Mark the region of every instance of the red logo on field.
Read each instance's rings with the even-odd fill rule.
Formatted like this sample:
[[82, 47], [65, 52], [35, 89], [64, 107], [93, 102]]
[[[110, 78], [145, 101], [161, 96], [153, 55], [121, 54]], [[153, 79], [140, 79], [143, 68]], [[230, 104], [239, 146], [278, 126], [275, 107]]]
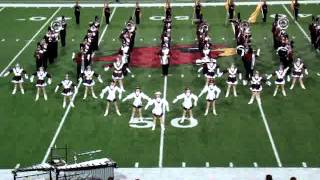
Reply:
[[[158, 54], [161, 48], [157, 47], [138, 47], [133, 49], [131, 57], [130, 66], [136, 67], [149, 68], [156, 68], [160, 67], [160, 59]], [[199, 48], [189, 45], [179, 45], [171, 47], [171, 52], [170, 65], [194, 64], [195, 64], [196, 59], [197, 59], [201, 58], [201, 54], [198, 49]], [[215, 45], [214, 44], [213, 49], [211, 52], [211, 57], [216, 58], [220, 56], [224, 56], [225, 50], [226, 48], [222, 45]], [[117, 53], [112, 55], [106, 56], [97, 57], [93, 60], [97, 61], [114, 62], [118, 55]]]

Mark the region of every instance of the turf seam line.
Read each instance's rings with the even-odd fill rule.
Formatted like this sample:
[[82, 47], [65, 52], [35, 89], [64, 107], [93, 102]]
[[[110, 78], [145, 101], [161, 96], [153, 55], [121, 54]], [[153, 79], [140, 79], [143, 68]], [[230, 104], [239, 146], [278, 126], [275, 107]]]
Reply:
[[61, 9], [61, 7], [59, 7], [52, 15], [40, 28], [34, 35], [26, 44], [16, 55], [2, 71], [1, 70], [0, 77], [4, 76], [3, 75], [8, 69], [16, 60], [24, 51], [33, 41], [46, 26], [47, 28], [47, 25], [55, 16]]
[[274, 140], [271, 133], [270, 128], [267, 121], [265, 114], [262, 107], [262, 104], [258, 102], [258, 104], [257, 102], [260, 112], [261, 116], [265, 126], [268, 136], [270, 142], [274, 153], [274, 155], [276, 159], [277, 163], [279, 167], [282, 167], [282, 164], [280, 159], [279, 154], [277, 150], [276, 146], [274, 142]]
[[[48, 3], [43, 4], [37, 3], [0, 3], [1, 8], [2, 7], [74, 7], [74, 3]], [[140, 3], [139, 6], [142, 7], [164, 7], [166, 3]], [[193, 7], [195, 3], [170, 3], [171, 7]], [[81, 3], [79, 4], [83, 7], [104, 7], [104, 3]], [[208, 3], [201, 3], [203, 7], [210, 6], [214, 6], [212, 7], [219, 6], [225, 6], [225, 2], [210, 2]], [[127, 3], [125, 4], [110, 4], [109, 7], [136, 7], [136, 3]], [[256, 5], [262, 2], [258, 1], [254, 1], [256, 2], [237, 2], [236, 5], [239, 6], [245, 6]], [[272, 1], [267, 3], [270, 5], [274, 5], [291, 4], [291, 1]], [[302, 1], [298, 3], [303, 4], [316, 4], [320, 3], [320, 0], [316, 0], [312, 1], [313, 0], [310, 0], [306, 1]]]
[[[161, 130], [160, 140], [159, 155], [159, 164], [158, 164], [160, 168], [163, 167], [163, 157], [164, 141], [164, 130]], [[167, 86], [167, 76], [164, 76], [164, 82], [163, 95], [163, 99], [166, 100]], [[164, 106], [163, 109], [163, 113], [164, 125], [166, 120], [165, 117], [166, 113], [165, 108]]]
[[[57, 130], [50, 144], [42, 161], [42, 163], [45, 163], [47, 160], [49, 156], [51, 148], [53, 147], [57, 139], [58, 135], [59, 135], [65, 121], [69, 113], [71, 108], [71, 105], [70, 102], [61, 120]], [[71, 101], [74, 102], [76, 96], [78, 92], [78, 90], [82, 82], [81, 78], [80, 81], [78, 83]], [[106, 25], [105, 28], [102, 33], [99, 40], [98, 45], [100, 45], [102, 39], [105, 33], [108, 28], [109, 25]], [[117, 8], [114, 8], [110, 17], [110, 21], [111, 21], [115, 12]]]
[[311, 43], [311, 39], [305, 31], [301, 26], [299, 22], [295, 21], [295, 20], [292, 14], [284, 4], [282, 4], [283, 9], [284, 8], [291, 18], [295, 23], [303, 34], [307, 39], [309, 42], [310, 43]]

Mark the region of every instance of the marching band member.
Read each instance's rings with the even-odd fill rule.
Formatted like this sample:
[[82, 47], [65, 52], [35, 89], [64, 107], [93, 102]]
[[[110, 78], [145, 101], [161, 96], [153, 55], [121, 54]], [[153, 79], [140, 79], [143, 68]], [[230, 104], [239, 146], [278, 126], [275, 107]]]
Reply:
[[76, 24], [79, 25], [80, 23], [80, 12], [81, 6], [79, 4], [78, 0], [76, 0], [76, 5], [74, 7], [74, 14], [76, 18]]
[[66, 43], [66, 32], [67, 24], [65, 18], [65, 16], [62, 16], [61, 20], [61, 24], [62, 28], [61, 27], [60, 33], [61, 43], [62, 47], [65, 47]]
[[85, 91], [83, 99], [86, 99], [87, 97], [87, 93], [89, 88], [90, 88], [92, 95], [93, 98], [97, 99], [97, 98], [94, 92], [93, 87], [95, 84], [95, 80], [94, 82], [93, 77], [96, 77], [100, 83], [104, 83], [103, 82], [100, 75], [94, 72], [91, 68], [91, 66], [87, 66], [87, 68], [83, 71], [82, 76], [83, 84], [85, 87]]
[[209, 82], [208, 86], [205, 86], [203, 90], [201, 92], [198, 97], [200, 98], [204, 93], [207, 93], [206, 99], [207, 101], [205, 114], [203, 115], [207, 116], [210, 106], [212, 103], [213, 113], [215, 115], [217, 115], [215, 105], [216, 100], [218, 99], [221, 91], [219, 87], [216, 86], [213, 80]]
[[63, 108], [65, 108], [67, 104], [67, 100], [69, 100], [70, 106], [73, 107], [74, 107], [74, 105], [72, 101], [72, 96], [74, 92], [75, 91], [77, 90], [75, 84], [69, 79], [69, 75], [67, 74], [65, 75], [65, 79], [60, 82], [61, 83], [57, 85], [55, 89], [55, 92], [56, 94], [61, 86], [63, 89], [62, 93], [61, 93], [63, 96], [64, 97], [63, 102]]
[[168, 75], [169, 65], [169, 59], [170, 55], [169, 52], [169, 48], [166, 47], [162, 48], [162, 49], [160, 57], [160, 61], [162, 68], [162, 74], [163, 76], [167, 76]]
[[153, 125], [152, 130], [155, 130], [156, 124], [156, 120], [159, 119], [161, 124], [161, 130], [165, 130], [164, 118], [163, 114], [165, 110], [168, 112], [169, 112], [169, 105], [167, 101], [163, 98], [161, 98], [161, 92], [156, 92], [155, 95], [156, 96], [153, 100], [152, 98], [145, 107], [145, 110], [147, 110], [149, 106], [153, 105], [155, 107], [152, 109], [153, 119]]
[[114, 103], [115, 108], [118, 116], [121, 116], [121, 114], [120, 112], [116, 100], [117, 102], [116, 93], [120, 94], [118, 95], [120, 101], [122, 94], [122, 90], [118, 87], [114, 81], [111, 81], [110, 85], [105, 87], [100, 94], [100, 98], [102, 99], [105, 93], [108, 93], [107, 100], [107, 104], [106, 109], [104, 115], [105, 116], [107, 116], [109, 111], [109, 107], [110, 103]]
[[140, 23], [141, 9], [139, 5], [139, 1], [136, 2], [135, 16], [136, 24], [139, 25]]
[[[260, 105], [261, 101], [260, 95], [262, 90], [262, 81], [265, 81], [263, 78], [263, 77], [260, 76], [258, 71], [257, 70], [251, 78], [251, 82], [250, 80], [251, 85], [250, 89], [252, 93], [252, 95], [250, 101], [249, 100], [248, 104], [252, 104], [255, 98]], [[265, 83], [267, 83], [267, 85], [271, 85], [272, 84], [269, 81]]]
[[38, 101], [40, 92], [42, 90], [45, 101], [47, 100], [47, 96], [45, 88], [47, 85], [46, 81], [45, 80], [47, 77], [47, 81], [49, 85], [50, 85], [52, 81], [51, 79], [51, 75], [47, 72], [45, 71], [43, 67], [40, 67], [38, 71], [32, 74], [31, 79], [30, 77], [30, 82], [34, 82], [33, 81], [35, 75], [37, 78], [36, 86], [37, 88], [37, 92], [36, 96], [35, 101]]
[[284, 69], [283, 65], [280, 65], [278, 70], [275, 71], [274, 75], [276, 75], [277, 79], [275, 81], [276, 88], [275, 89], [273, 96], [276, 96], [277, 94], [277, 92], [279, 88], [280, 86], [282, 91], [283, 96], [286, 96], [285, 87], [284, 89], [285, 81], [285, 77], [287, 73], [287, 72], [289, 69], [289, 67], [288, 67]]
[[104, 10], [105, 20], [106, 24], [109, 24], [110, 22], [110, 17], [111, 13], [108, 1], [105, 1], [104, 6]]
[[307, 68], [300, 58], [296, 58], [298, 59], [294, 62], [293, 67], [292, 79], [293, 78], [292, 84], [290, 88], [291, 91], [294, 87], [297, 79], [299, 80], [300, 85], [302, 89], [306, 89], [304, 85], [303, 80], [304, 74], [307, 75], [308, 75], [308, 71]]
[[[181, 121], [181, 123], [183, 123], [185, 119], [186, 114], [188, 111], [190, 119], [194, 119], [193, 117], [192, 110], [193, 106], [197, 106], [198, 97], [192, 93], [190, 89], [188, 88], [186, 88], [184, 92], [176, 97], [173, 101], [174, 104], [179, 100], [183, 99], [182, 108], [183, 106], [183, 113]], [[193, 99], [194, 103], [192, 101]]]
[[230, 67], [227, 70], [228, 76], [227, 83], [228, 87], [227, 85], [227, 91], [225, 97], [228, 97], [230, 92], [231, 86], [233, 89], [233, 93], [236, 98], [237, 96], [237, 92], [236, 87], [238, 83], [237, 79], [237, 75], [239, 75], [239, 76], [240, 81], [242, 79], [242, 75], [235, 65], [232, 63]]
[[123, 84], [124, 72], [123, 74], [124, 70], [125, 70], [130, 73], [131, 73], [130, 69], [126, 67], [125, 69], [124, 64], [123, 62], [122, 62], [120, 58], [117, 58], [115, 62], [111, 65], [104, 68], [105, 71], [107, 71], [111, 68], [109, 67], [113, 67], [112, 79], [116, 82], [118, 82], [120, 87], [123, 92], [125, 92]]
[[19, 86], [21, 93], [22, 94], [24, 94], [23, 81], [24, 83], [23, 77], [23, 75], [25, 79], [28, 79], [28, 75], [27, 75], [25, 70], [18, 64], [15, 64], [17, 65], [4, 74], [4, 77], [8, 76], [11, 73], [13, 73], [14, 77], [13, 77], [11, 82], [14, 84], [14, 88], [12, 92], [12, 95], [16, 94], [17, 88]]
[[133, 101], [132, 108], [132, 112], [130, 120], [130, 122], [134, 122], [133, 121], [136, 113], [137, 111], [141, 122], [143, 119], [141, 110], [142, 106], [142, 101], [143, 99], [148, 100], [148, 102], [152, 100], [147, 96], [147, 95], [142, 92], [140, 87], [137, 87], [135, 91], [136, 92], [134, 92], [130, 94], [121, 101], [124, 102], [130, 99], [134, 99]]
[[268, 8], [268, 4], [267, 6], [266, 0], [264, 0], [262, 5], [261, 8], [262, 13], [263, 17], [263, 22], [266, 22], [267, 18]]

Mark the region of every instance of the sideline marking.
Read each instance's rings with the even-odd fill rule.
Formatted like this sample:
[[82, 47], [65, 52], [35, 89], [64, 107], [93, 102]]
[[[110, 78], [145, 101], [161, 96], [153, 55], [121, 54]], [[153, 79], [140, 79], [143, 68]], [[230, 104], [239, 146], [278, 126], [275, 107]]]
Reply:
[[26, 44], [16, 55], [2, 71], [1, 70], [0, 77], [2, 77], [3, 75], [8, 69], [16, 60], [24, 51], [32, 42], [32, 39], [33, 41], [46, 26], [47, 28], [47, 25], [61, 9], [61, 7], [57, 9], [52, 15], [40, 28], [36, 33]]
[[[45, 163], [47, 160], [49, 156], [51, 148], [53, 147], [61, 130], [64, 123], [69, 113], [71, 108], [70, 103], [69, 104], [61, 120], [57, 130], [56, 131], [54, 136], [50, 144], [42, 161], [42, 163]], [[82, 80], [80, 80], [77, 85], [74, 95], [73, 95], [71, 100], [73, 103], [78, 92], [78, 90], [82, 82]], [[102, 33], [99, 40], [98, 45], [100, 45], [102, 39], [108, 28], [108, 25], [106, 25], [105, 28]], [[110, 17], [110, 22], [112, 18], [117, 8], [114, 8]]]
[[282, 165], [277, 149], [272, 136], [267, 120], [265, 116], [265, 114], [262, 107], [261, 103], [257, 103], [260, 111], [261, 116], [263, 120], [267, 133], [272, 147], [274, 154], [275, 157], [278, 165], [280, 167], [282, 167]]
[[283, 9], [284, 8], [291, 18], [293, 20], [300, 30], [304, 35], [309, 42], [311, 43], [311, 39], [301, 26], [299, 23], [300, 22], [295, 21], [293, 16], [286, 6], [283, 4], [282, 5]]

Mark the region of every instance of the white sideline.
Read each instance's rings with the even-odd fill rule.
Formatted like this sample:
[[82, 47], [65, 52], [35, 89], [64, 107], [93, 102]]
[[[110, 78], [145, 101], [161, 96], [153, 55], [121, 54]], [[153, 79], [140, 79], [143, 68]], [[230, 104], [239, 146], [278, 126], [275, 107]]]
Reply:
[[[0, 3], [0, 7], [73, 7], [75, 3], [53, 3], [43, 4], [37, 3], [39, 4], [33, 3]], [[164, 6], [164, 3], [140, 3], [140, 7], [159, 7]], [[125, 3], [121, 4], [111, 4], [108, 6], [113, 7], [136, 7], [136, 3]], [[104, 7], [103, 3], [81, 3], [79, 4], [83, 7]], [[225, 2], [211, 2], [207, 3], [201, 3], [203, 7], [204, 6], [225, 6]], [[190, 7], [194, 6], [194, 3], [171, 3], [172, 8], [173, 7], [183, 7], [185, 6]], [[254, 1], [256, 2], [236, 2], [237, 7], [238, 6], [251, 5], [256, 5], [262, 2], [258, 1]], [[291, 4], [291, 1], [271, 1], [267, 3], [270, 5], [274, 5]], [[307, 1], [299, 1], [300, 4], [316, 4], [320, 3], [320, 0], [316, 0], [312, 1], [313, 0], [309, 0]]]
[[0, 77], [4, 76], [3, 75], [17, 58], [21, 55], [24, 51], [33, 41], [45, 27], [47, 27], [48, 24], [61, 9], [61, 7], [59, 7], [52, 15], [42, 26], [26, 44], [16, 55], [2, 71], [1, 70]]
[[[164, 141], [164, 132], [165, 131], [161, 130], [160, 142], [159, 155], [159, 166], [160, 168], [163, 167], [163, 157]], [[164, 86], [163, 93], [163, 97], [166, 101], [167, 87], [167, 76], [164, 76]], [[163, 115], [164, 121], [165, 123], [165, 116], [166, 112], [164, 107], [163, 111]]]
[[263, 120], [268, 136], [274, 153], [274, 155], [276, 159], [277, 163], [279, 167], [282, 167], [282, 165], [277, 149], [272, 136], [267, 120], [265, 116], [265, 114], [262, 107], [261, 103], [257, 102], [259, 103], [257, 103], [261, 114], [261, 116]]
[[[69, 104], [62, 118], [58, 127], [52, 140], [50, 144], [42, 161], [42, 163], [45, 163], [47, 160], [49, 156], [51, 149], [54, 145], [57, 139], [58, 135], [59, 135], [65, 121], [71, 109], [71, 108], [70, 104]], [[82, 82], [82, 80], [80, 80], [77, 85], [75, 91], [75, 92], [73, 96], [71, 101], [73, 102], [74, 101], [77, 94], [80, 86]], [[107, 30], [109, 25], [106, 25], [102, 33], [98, 42], [98, 44], [99, 46], [101, 42], [103, 37]], [[110, 21], [111, 21], [115, 12], [117, 8], [115, 7], [112, 12], [111, 16], [110, 17]]]
[[5, 8], [6, 7], [2, 7], [0, 10], [1, 13]]
[[311, 39], [301, 26], [299, 23], [300, 22], [295, 21], [294, 17], [293, 16], [286, 6], [284, 4], [282, 5], [283, 7], [289, 15], [291, 18], [293, 20], [300, 30], [304, 35], [311, 44]]

